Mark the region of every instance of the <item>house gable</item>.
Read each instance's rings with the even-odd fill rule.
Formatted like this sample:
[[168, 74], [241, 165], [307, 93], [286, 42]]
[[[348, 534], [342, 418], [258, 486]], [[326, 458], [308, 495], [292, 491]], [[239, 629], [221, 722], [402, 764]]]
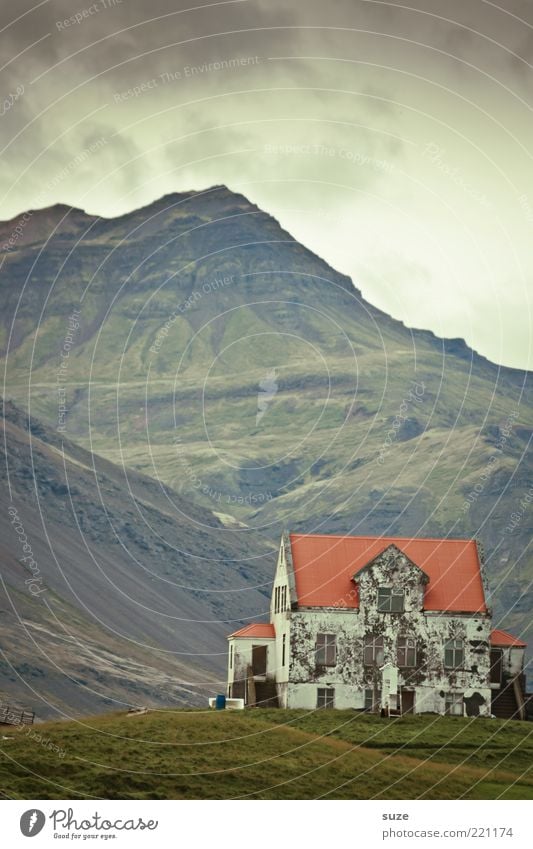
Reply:
[[288, 534], [283, 534], [279, 545], [276, 569], [273, 581], [270, 608], [271, 621], [278, 613], [283, 613], [290, 609], [295, 605], [297, 600], [291, 551], [290, 540]]
[[297, 605], [298, 601], [296, 586], [291, 544], [290, 536], [288, 533], [284, 533], [282, 537], [282, 544], [283, 558], [285, 565], [287, 576], [290, 600], [290, 606], [293, 607]]
[[416, 579], [426, 584], [429, 580], [429, 575], [409, 558], [396, 544], [390, 543], [381, 553], [374, 557], [365, 565], [354, 574], [353, 580], [360, 581], [366, 572], [378, 572], [382, 575], [384, 579], [394, 582], [399, 580], [403, 580], [408, 571], [410, 573], [416, 572]]

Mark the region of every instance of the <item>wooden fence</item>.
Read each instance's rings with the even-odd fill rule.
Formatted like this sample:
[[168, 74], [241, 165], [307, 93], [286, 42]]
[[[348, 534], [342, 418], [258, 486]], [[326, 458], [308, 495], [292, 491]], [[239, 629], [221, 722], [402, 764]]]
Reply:
[[0, 724], [17, 725], [30, 725], [34, 723], [35, 713], [29, 710], [26, 710], [15, 707], [0, 704]]

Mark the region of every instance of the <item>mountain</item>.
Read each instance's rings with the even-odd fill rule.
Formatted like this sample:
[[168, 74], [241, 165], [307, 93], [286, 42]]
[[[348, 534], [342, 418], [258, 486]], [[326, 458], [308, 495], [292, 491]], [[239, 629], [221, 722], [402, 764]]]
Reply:
[[[396, 535], [477, 536], [484, 545], [496, 623], [531, 639], [531, 458], [527, 452], [532, 436], [532, 374], [495, 365], [470, 349], [462, 339], [439, 339], [430, 331], [410, 329], [367, 303], [353, 283], [291, 237], [269, 214], [222, 185], [205, 191], [171, 194], [142, 209], [114, 219], [103, 219], [63, 207], [32, 211], [19, 239], [9, 245], [15, 222], [0, 225], [0, 244], [4, 246], [0, 283], [4, 307], [1, 339], [6, 375], [6, 396], [66, 437], [118, 464], [142, 472], [178, 492], [188, 505], [231, 516], [275, 540], [284, 526], [299, 531]], [[358, 232], [354, 228], [353, 250], [357, 252]]]
[[[264, 615], [271, 576], [271, 546], [258, 535], [235, 534], [208, 510], [189, 504], [172, 490], [143, 475], [106, 461], [54, 433], [8, 402], [4, 406], [4, 436], [0, 450], [4, 482], [0, 515], [0, 567], [2, 582], [0, 598], [0, 695], [4, 701], [31, 705], [39, 718], [93, 712], [130, 705], [205, 704], [206, 695], [219, 691], [225, 665], [225, 636], [247, 614]], [[266, 585], [257, 587], [257, 575], [263, 575]]]

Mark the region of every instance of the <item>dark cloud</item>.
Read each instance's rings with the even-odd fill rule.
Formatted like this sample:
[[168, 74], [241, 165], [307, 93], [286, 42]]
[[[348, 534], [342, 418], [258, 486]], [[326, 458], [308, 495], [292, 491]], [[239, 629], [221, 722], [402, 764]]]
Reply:
[[[57, 74], [73, 71], [87, 75], [107, 73], [116, 81], [131, 77], [139, 64], [147, 74], [178, 64], [210, 60], [229, 51], [264, 50], [267, 44], [286, 42], [287, 34], [283, 28], [297, 25], [298, 15], [286, 9], [271, 10], [253, 2], [197, 3], [136, 0], [126, 0], [115, 6], [103, 8], [102, 3], [109, 4], [113, 0], [98, 0], [92, 3], [81, 1], [74, 6], [71, 2], [53, 2], [37, 8], [8, 28], [10, 46], [14, 55], [41, 36], [51, 33], [24, 57], [24, 69], [30, 68], [35, 76], [40, 72], [51, 86]], [[99, 9], [77, 23], [66, 26], [63, 22], [77, 14], [82, 15], [92, 9]], [[10, 18], [8, 10], [5, 6], [0, 12], [0, 26], [7, 26]]]
[[[524, 61], [533, 59], [533, 9], [530, 0], [508, 0], [503, 8], [484, 0], [410, 0], [410, 4], [372, 0], [252, 0], [240, 3], [213, 3], [178, 0], [53, 0], [39, 5], [24, 1], [0, 4], [4, 70], [0, 73], [4, 97], [25, 87], [0, 118], [4, 151], [0, 166], [0, 194], [6, 219], [40, 203], [66, 202], [104, 215], [122, 213], [168, 192], [226, 183], [273, 213], [295, 235], [344, 271], [367, 276], [368, 298], [374, 293], [383, 308], [394, 312], [398, 304], [387, 293], [405, 291], [410, 299], [406, 322], [428, 321], [409, 279], [449, 292], [448, 336], [462, 335], [463, 296], [477, 310], [487, 291], [482, 265], [471, 244], [481, 243], [495, 275], [514, 267], [515, 257], [502, 250], [489, 210], [501, 213], [513, 237], [513, 248], [530, 271], [531, 220], [523, 213], [533, 205], [533, 183], [529, 154], [531, 73]], [[453, 289], [428, 238], [452, 255], [458, 269]], [[526, 350], [527, 331], [520, 335], [509, 318], [510, 335]], [[428, 146], [441, 152], [435, 161], [424, 154]], [[479, 207], [480, 194], [489, 196], [490, 205]], [[243, 66], [230, 60], [258, 57]], [[387, 250], [401, 259], [387, 263]], [[385, 248], [370, 252], [381, 238]], [[80, 23], [64, 23], [77, 13]]]

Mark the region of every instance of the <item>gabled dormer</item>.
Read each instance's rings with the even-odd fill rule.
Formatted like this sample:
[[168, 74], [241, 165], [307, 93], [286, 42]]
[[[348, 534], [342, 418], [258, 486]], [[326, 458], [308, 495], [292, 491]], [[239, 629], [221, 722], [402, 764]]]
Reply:
[[361, 612], [369, 611], [390, 615], [423, 611], [425, 588], [429, 581], [429, 575], [394, 544], [391, 544], [359, 570], [353, 577], [353, 581], [357, 585]]

